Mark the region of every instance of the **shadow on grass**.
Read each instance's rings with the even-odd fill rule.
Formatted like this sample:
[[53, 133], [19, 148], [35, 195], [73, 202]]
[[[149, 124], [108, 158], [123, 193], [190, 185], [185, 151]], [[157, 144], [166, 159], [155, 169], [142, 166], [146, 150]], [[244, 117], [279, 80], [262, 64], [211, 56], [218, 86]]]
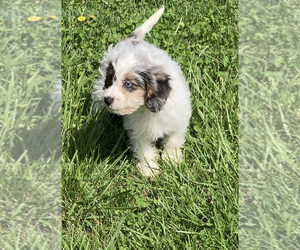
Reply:
[[127, 141], [126, 132], [123, 127], [121, 117], [116, 115], [101, 111], [93, 115], [91, 111], [93, 103], [90, 97], [90, 93], [86, 93], [85, 100], [83, 107], [79, 110], [80, 114], [80, 120], [75, 128], [69, 128], [67, 141], [65, 141], [63, 147], [67, 147], [66, 151], [69, 159], [73, 159], [76, 154], [76, 160], [80, 161], [77, 163], [91, 159], [95, 162], [102, 162], [109, 159], [109, 162], [117, 160], [123, 153], [131, 158], [132, 154], [129, 150], [129, 145]]

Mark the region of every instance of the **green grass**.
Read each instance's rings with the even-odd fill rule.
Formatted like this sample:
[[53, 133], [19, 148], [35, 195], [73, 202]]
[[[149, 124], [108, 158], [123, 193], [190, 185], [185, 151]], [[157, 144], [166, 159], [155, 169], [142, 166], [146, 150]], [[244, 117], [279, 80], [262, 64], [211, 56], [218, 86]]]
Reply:
[[[0, 53], [2, 59], [0, 63], [0, 203], [0, 249], [58, 249], [60, 245], [60, 165], [57, 161], [60, 149], [59, 121], [52, 117], [48, 109], [42, 108], [42, 104], [51, 105], [46, 102], [54, 82], [60, 72], [60, 36], [59, 31], [61, 24], [59, 20], [46, 18], [50, 14], [60, 16], [56, 8], [57, 1], [35, 5], [30, 1], [11, 1], [3, 0], [0, 4]], [[34, 15], [42, 17], [41, 21], [34, 23], [28, 22], [26, 18]]]
[[298, 42], [300, 38], [299, 27], [299, 16], [298, 1], [279, 1], [260, 2], [252, 1], [242, 1], [240, 5], [240, 39], [239, 43], [240, 55], [240, 81], [239, 90], [240, 126], [239, 130], [240, 164], [239, 222], [240, 249], [280, 249], [295, 250], [300, 248], [299, 210], [300, 206], [299, 196], [300, 134], [300, 90], [299, 49]]
[[[238, 100], [237, 1], [184, 2], [180, 1], [86, 1], [84, 5], [77, 1], [62, 1], [62, 67], [63, 88], [62, 125], [62, 249], [238, 249]], [[159, 22], [147, 36], [146, 40], [167, 51], [171, 57], [180, 64], [187, 78], [192, 94], [192, 104], [193, 112], [184, 147], [184, 160], [182, 164], [160, 161], [161, 173], [154, 181], [142, 177], [136, 168], [136, 161], [129, 149], [125, 131], [119, 116], [98, 114], [94, 117], [91, 113], [91, 93], [93, 89], [93, 82], [98, 74], [99, 63], [108, 45], [128, 36], [131, 32], [151, 15], [161, 4], [165, 4], [166, 10]], [[88, 19], [79, 23], [76, 18], [82, 15]], [[88, 18], [92, 13], [97, 19]]]

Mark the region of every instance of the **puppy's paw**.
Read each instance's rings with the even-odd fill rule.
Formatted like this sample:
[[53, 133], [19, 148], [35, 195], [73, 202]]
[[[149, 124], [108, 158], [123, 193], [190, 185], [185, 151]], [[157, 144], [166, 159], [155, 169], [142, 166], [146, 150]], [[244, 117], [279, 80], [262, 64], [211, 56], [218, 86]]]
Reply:
[[146, 162], [141, 162], [137, 164], [137, 167], [141, 174], [146, 177], [151, 177], [151, 179], [158, 174], [159, 174], [159, 167], [156, 163], [152, 162], [147, 164]]
[[183, 155], [181, 150], [176, 148], [171, 150], [169, 149], [165, 149], [162, 154], [162, 159], [165, 161], [167, 161], [171, 159], [178, 163], [181, 163], [183, 158]]

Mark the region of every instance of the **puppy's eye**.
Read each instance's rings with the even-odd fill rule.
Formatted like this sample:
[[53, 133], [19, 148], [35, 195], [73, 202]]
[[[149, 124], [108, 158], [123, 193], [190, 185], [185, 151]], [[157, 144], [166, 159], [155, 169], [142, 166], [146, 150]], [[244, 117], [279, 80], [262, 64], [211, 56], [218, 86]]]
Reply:
[[114, 76], [113, 81], [116, 81], [116, 76]]
[[129, 82], [125, 82], [124, 85], [124, 87], [129, 88], [133, 87], [131, 86], [133, 85]]

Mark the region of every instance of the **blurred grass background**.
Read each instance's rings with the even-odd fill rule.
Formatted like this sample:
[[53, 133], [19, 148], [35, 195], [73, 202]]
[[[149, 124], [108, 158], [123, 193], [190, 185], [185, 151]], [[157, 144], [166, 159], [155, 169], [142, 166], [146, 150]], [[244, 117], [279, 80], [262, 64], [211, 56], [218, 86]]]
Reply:
[[[3, 0], [0, 4], [0, 52], [1, 56], [0, 67], [0, 204], [0, 249], [58, 249], [60, 245], [60, 184], [61, 170], [59, 161], [60, 149], [60, 126], [59, 115], [52, 117], [49, 107], [53, 104], [49, 98], [55, 81], [60, 74], [61, 57], [60, 16], [59, 1], [51, 1], [35, 4], [31, 1], [11, 1]], [[31, 22], [26, 19], [32, 16], [40, 16], [40, 20], [36, 22]], [[48, 17], [55, 14], [56, 18]]]
[[299, 157], [300, 153], [300, 89], [299, 68], [300, 14], [298, 1], [291, 0], [287, 1], [274, 0], [272, 1], [240, 1], [239, 24], [239, 53], [240, 57], [239, 114], [240, 121], [239, 134], [240, 187], [239, 198], [239, 234], [240, 240], [239, 249], [299, 249], [300, 245], [299, 213], [300, 209], [299, 191], [300, 163]]

